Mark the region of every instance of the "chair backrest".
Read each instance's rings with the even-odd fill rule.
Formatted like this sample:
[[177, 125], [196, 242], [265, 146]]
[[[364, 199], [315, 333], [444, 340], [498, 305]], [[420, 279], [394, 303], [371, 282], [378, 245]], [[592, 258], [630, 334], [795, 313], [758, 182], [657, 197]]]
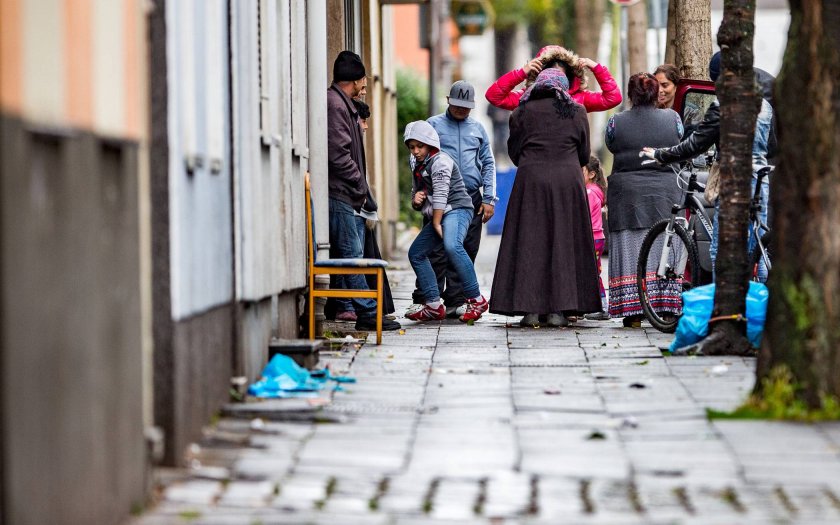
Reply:
[[305, 174], [305, 196], [306, 200], [305, 204], [306, 214], [306, 223], [308, 254], [308, 266], [311, 269], [315, 262], [314, 237], [314, 222], [312, 206], [311, 189], [310, 175], [308, 171]]

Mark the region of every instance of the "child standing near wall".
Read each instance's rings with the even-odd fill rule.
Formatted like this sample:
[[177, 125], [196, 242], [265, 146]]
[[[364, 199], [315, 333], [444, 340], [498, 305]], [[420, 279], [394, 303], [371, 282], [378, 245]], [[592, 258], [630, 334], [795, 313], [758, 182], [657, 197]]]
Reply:
[[601, 258], [604, 252], [606, 241], [603, 228], [602, 209], [605, 204], [605, 198], [607, 183], [600, 161], [595, 155], [590, 155], [589, 162], [582, 169], [589, 204], [597, 265], [599, 285], [602, 307], [602, 312], [584, 315], [587, 320], [609, 320], [608, 304], [601, 274]]
[[421, 231], [410, 247], [408, 257], [413, 268], [426, 301], [422, 308], [405, 316], [416, 321], [443, 320], [446, 316], [446, 310], [442, 303], [436, 277], [428, 255], [442, 244], [450, 262], [454, 267], [462, 283], [467, 309], [459, 318], [463, 322], [476, 321], [488, 308], [488, 302], [481, 294], [473, 265], [463, 245], [475, 209], [456, 164], [450, 156], [440, 150], [439, 135], [427, 121], [416, 121], [408, 124], [405, 130], [404, 141], [410, 152], [410, 165], [413, 173], [412, 206], [431, 220]]

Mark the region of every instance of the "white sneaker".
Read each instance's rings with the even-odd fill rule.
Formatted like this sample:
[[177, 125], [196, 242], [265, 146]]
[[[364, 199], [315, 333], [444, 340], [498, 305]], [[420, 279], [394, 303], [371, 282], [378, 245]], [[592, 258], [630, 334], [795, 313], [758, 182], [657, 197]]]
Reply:
[[565, 327], [569, 325], [569, 320], [561, 313], [552, 313], [547, 315], [547, 324], [552, 327]]
[[418, 312], [424, 308], [425, 306], [424, 304], [420, 304], [414, 303], [409, 306], [406, 311], [405, 314], [407, 316], [410, 314], [414, 314]]
[[446, 308], [446, 318], [459, 318], [466, 313], [467, 309], [467, 304], [463, 304], [457, 307], [450, 307], [452, 306]]
[[540, 322], [539, 321], [539, 314], [528, 314], [523, 317], [519, 323], [521, 327], [530, 327], [539, 326]]

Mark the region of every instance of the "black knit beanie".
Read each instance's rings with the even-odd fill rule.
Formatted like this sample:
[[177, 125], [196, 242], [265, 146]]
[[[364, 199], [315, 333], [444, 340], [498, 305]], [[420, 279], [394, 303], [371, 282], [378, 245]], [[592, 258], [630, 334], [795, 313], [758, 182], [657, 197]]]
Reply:
[[333, 72], [333, 79], [335, 82], [346, 81], [356, 81], [361, 79], [366, 76], [364, 64], [358, 54], [345, 50], [339, 53], [334, 63]]
[[721, 62], [721, 58], [720, 51], [717, 51], [712, 57], [709, 64], [709, 73], [710, 79], [714, 82], [716, 82], [720, 74]]

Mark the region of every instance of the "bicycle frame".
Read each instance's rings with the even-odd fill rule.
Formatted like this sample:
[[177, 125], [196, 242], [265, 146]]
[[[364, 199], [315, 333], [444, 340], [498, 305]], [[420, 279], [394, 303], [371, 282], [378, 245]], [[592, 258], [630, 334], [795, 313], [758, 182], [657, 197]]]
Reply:
[[[683, 190], [684, 196], [682, 204], [675, 204], [671, 210], [671, 219], [665, 231], [665, 239], [659, 262], [657, 266], [656, 277], [665, 278], [669, 269], [668, 260], [668, 250], [675, 235], [674, 224], [678, 221], [683, 223], [691, 238], [695, 238], [695, 233], [689, 219], [692, 215], [697, 218], [710, 238], [712, 235], [713, 227], [702, 203], [694, 193], [705, 189], [697, 183], [697, 175], [690, 163], [688, 168], [678, 168], [672, 165], [672, 169], [679, 180], [680, 176], [687, 170], [689, 173], [688, 186]], [[684, 275], [687, 259], [687, 254], [683, 253], [676, 267], [671, 269], [678, 275]], [[681, 212], [687, 210], [690, 217], [681, 216]]]
[[759, 213], [763, 207], [761, 200], [761, 191], [763, 179], [771, 174], [774, 167], [768, 166], [758, 170], [755, 189], [751, 200], [749, 217], [750, 221], [750, 228], [756, 241], [756, 245], [760, 252], [763, 261], [768, 272], [771, 270], [771, 264], [768, 252], [762, 240], [763, 233], [770, 233], [770, 227], [760, 219]]

